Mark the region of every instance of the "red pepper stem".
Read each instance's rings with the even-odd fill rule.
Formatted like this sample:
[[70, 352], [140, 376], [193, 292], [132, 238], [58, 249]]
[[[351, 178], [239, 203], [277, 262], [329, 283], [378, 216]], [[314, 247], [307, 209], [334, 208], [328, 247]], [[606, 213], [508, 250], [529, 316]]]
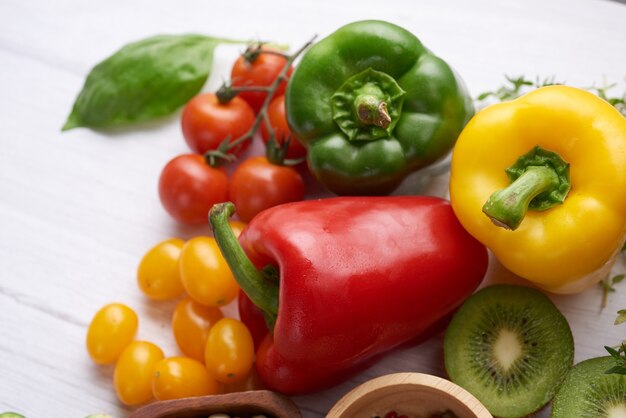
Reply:
[[[257, 269], [247, 256], [234, 234], [228, 222], [229, 218], [235, 213], [235, 205], [230, 202], [224, 202], [213, 206], [209, 214], [209, 221], [218, 245], [236, 280], [241, 288], [255, 305], [263, 311], [268, 327], [271, 332], [276, 321], [278, 309], [278, 295], [279, 287], [277, 281], [266, 277], [263, 271]], [[276, 271], [268, 271], [271, 276]]]
[[525, 172], [506, 188], [495, 192], [491, 195], [483, 207], [483, 212], [497, 225], [512, 230], [517, 229], [524, 218], [530, 203], [534, 198], [540, 194], [554, 189], [559, 186], [559, 177], [553, 168], [542, 166], [533, 166], [527, 168]]

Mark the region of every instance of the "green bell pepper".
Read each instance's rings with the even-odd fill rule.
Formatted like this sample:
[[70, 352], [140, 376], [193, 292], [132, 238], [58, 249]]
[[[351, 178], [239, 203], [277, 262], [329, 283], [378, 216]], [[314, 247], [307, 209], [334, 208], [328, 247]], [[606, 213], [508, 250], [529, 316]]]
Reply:
[[290, 79], [286, 94], [286, 112], [289, 125], [293, 133], [308, 149], [307, 159], [310, 170], [320, 183], [331, 192], [342, 195], [382, 195], [391, 193], [407, 175], [438, 160], [450, 151], [462, 129], [474, 113], [472, 101], [461, 80], [447, 64], [423, 46], [413, 34], [393, 24], [381, 21], [361, 21], [346, 25], [315, 45], [306, 52]]

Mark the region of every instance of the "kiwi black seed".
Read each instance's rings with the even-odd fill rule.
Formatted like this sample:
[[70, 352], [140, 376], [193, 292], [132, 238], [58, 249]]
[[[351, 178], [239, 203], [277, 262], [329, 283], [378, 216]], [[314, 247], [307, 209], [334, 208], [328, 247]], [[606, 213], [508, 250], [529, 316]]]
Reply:
[[444, 342], [444, 357], [446, 370], [451, 380], [467, 390], [480, 400], [493, 415], [506, 418], [523, 417], [541, 408], [551, 400], [573, 364], [574, 348], [572, 333], [566, 320], [549, 298], [539, 291], [528, 287], [509, 285], [497, 285], [482, 289], [470, 297], [455, 314], [446, 332]]
[[576, 365], [571, 371], [555, 396], [551, 414], [551, 418], [569, 418], [573, 417], [596, 418], [626, 418], [626, 376], [618, 374], [607, 374], [605, 372], [617, 364], [612, 357], [600, 357], [584, 361]]

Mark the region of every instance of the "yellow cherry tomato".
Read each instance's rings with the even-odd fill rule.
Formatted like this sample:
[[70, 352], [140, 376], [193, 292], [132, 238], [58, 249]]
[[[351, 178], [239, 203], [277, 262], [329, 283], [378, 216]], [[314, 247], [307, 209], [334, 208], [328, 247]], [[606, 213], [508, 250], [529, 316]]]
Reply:
[[210, 329], [205, 351], [205, 362], [212, 375], [219, 381], [223, 383], [230, 383], [239, 381], [245, 379], [251, 369], [254, 359], [254, 345], [252, 337], [248, 329], [244, 323], [238, 320], [231, 318], [224, 318], [220, 320]]
[[192, 299], [203, 305], [216, 307], [228, 304], [237, 296], [239, 288], [228, 265], [222, 255], [214, 238], [210, 237], [197, 237], [188, 241], [182, 248], [179, 264], [180, 274], [184, 288]]
[[184, 244], [184, 240], [173, 238], [161, 242], [150, 249], [143, 257], [138, 267], [137, 274], [137, 279], [139, 287], [144, 294], [152, 299], [159, 300], [164, 300], [176, 298], [184, 293], [184, 289], [180, 277], [178, 266], [178, 262], [181, 250]]
[[204, 365], [196, 360], [184, 357], [173, 357], [166, 358], [157, 363], [154, 369], [152, 380], [152, 389], [154, 397], [159, 400], [163, 400], [176, 399], [186, 397], [210, 395], [219, 393], [219, 388], [218, 383], [211, 375]]
[[237, 382], [232, 382], [227, 384], [223, 384], [223, 392], [225, 393], [240, 392], [258, 390], [263, 390], [267, 388], [260, 378], [256, 369], [253, 365], [250, 371], [247, 376], [243, 379]]
[[134, 341], [127, 346], [120, 356], [116, 364], [114, 374], [114, 386], [118, 397], [121, 402], [127, 405], [137, 405], [145, 403], [153, 399], [151, 382], [154, 368], [157, 363], [164, 358], [162, 350], [154, 344], [144, 341]]
[[172, 320], [172, 327], [174, 336], [178, 346], [183, 353], [187, 356], [195, 359], [204, 363], [204, 352], [210, 328], [223, 317], [221, 310], [215, 307], [209, 307], [201, 305], [189, 298], [180, 301], [175, 308]]
[[88, 352], [93, 361], [99, 364], [109, 364], [115, 362], [126, 347], [133, 340], [137, 330], [138, 324], [138, 319], [136, 314], [132, 309], [125, 305], [118, 303], [112, 303], [101, 308], [95, 315], [92, 320], [88, 329], [86, 340], [86, 344]]

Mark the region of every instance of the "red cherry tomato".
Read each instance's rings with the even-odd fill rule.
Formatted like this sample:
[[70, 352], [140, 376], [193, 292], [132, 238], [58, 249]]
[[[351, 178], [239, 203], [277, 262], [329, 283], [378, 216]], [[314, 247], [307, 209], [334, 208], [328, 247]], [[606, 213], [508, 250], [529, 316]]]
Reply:
[[187, 224], [203, 224], [208, 222], [208, 212], [213, 205], [227, 200], [228, 186], [228, 179], [225, 170], [209, 166], [202, 155], [194, 154], [184, 154], [173, 159], [164, 167], [159, 180], [159, 193], [161, 202], [168, 213], [178, 221]]
[[[289, 137], [291, 138], [288, 149], [286, 153], [286, 158], [291, 159], [299, 159], [304, 157], [307, 152], [306, 148], [299, 141], [296, 137], [292, 135], [287, 123], [285, 112], [285, 99], [284, 95], [280, 95], [272, 100], [268, 108], [268, 116], [270, 124], [274, 132], [275, 137], [278, 144], [282, 145], [284, 141]], [[264, 124], [261, 124], [261, 134], [264, 142], [267, 144], [269, 140], [269, 132]]]
[[[215, 150], [226, 139], [235, 140], [248, 132], [256, 120], [254, 112], [247, 102], [237, 96], [225, 104], [220, 103], [216, 95], [212, 93], [205, 93], [196, 96], [188, 102], [183, 111], [181, 121], [183, 135], [189, 147], [196, 153], [203, 154], [210, 150]], [[247, 140], [232, 150], [233, 154], [238, 155], [250, 145], [251, 140]]]
[[[253, 62], [248, 62], [243, 55], [238, 58], [231, 71], [231, 82], [234, 87], [257, 86], [270, 87], [288, 62], [283, 56], [266, 53], [260, 53]], [[257, 114], [267, 96], [267, 92], [252, 91], [239, 93], [239, 97], [248, 102]], [[274, 97], [284, 94], [287, 82], [282, 81], [275, 93]], [[273, 49], [264, 46], [262, 50], [268, 50], [273, 51]], [[287, 74], [287, 78], [291, 73], [294, 68], [290, 68]]]
[[292, 167], [271, 164], [266, 157], [252, 157], [240, 164], [235, 170], [232, 175], [229, 190], [229, 198], [235, 204], [238, 216], [243, 222], [248, 222], [257, 214], [263, 210], [280, 204], [303, 200], [305, 191], [304, 182], [300, 174]]

